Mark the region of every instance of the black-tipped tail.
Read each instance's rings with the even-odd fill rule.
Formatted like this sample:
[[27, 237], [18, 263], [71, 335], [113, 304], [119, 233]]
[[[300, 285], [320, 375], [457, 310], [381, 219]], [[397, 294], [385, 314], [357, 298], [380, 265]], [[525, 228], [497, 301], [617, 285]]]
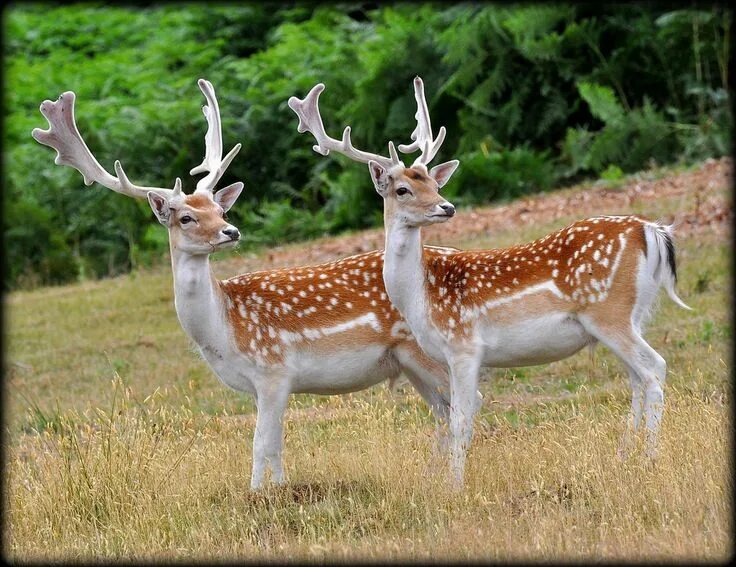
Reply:
[[650, 235], [652, 247], [652, 253], [657, 254], [654, 266], [653, 277], [661, 282], [670, 298], [683, 309], [693, 310], [676, 295], [675, 286], [677, 279], [676, 252], [672, 235], [672, 225], [664, 225], [657, 223], [650, 223], [645, 226], [645, 231]]
[[666, 259], [670, 269], [671, 274], [675, 283], [677, 283], [677, 275], [676, 258], [674, 242], [672, 237], [669, 231], [663, 231], [664, 241], [666, 249]]

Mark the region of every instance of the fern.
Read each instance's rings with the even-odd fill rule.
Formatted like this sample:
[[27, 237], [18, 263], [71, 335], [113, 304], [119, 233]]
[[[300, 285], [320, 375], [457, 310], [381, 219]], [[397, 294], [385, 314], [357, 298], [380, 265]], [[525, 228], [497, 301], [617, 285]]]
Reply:
[[558, 92], [554, 92], [544, 104], [541, 117], [536, 128], [536, 137], [541, 137], [548, 132], [553, 124], [564, 124], [566, 121], [570, 112], [570, 108], [565, 98]]
[[510, 32], [514, 40], [515, 48], [527, 59], [532, 62], [557, 60], [560, 56], [563, 45], [563, 39], [555, 30], [561, 23], [570, 19], [572, 15], [572, 8], [562, 5], [554, 6], [543, 6], [526, 6], [518, 8], [509, 13], [503, 24], [505, 28]]
[[582, 81], [577, 86], [581, 97], [588, 103], [592, 115], [607, 124], [614, 124], [618, 123], [623, 119], [624, 113], [623, 108], [617, 99], [612, 89], [610, 87]]

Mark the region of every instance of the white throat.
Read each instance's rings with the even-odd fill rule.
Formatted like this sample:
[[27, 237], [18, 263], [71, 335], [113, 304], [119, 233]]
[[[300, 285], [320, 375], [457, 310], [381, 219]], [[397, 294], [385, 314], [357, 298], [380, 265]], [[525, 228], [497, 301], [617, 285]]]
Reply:
[[223, 297], [211, 272], [208, 255], [193, 255], [182, 251], [171, 245], [172, 268], [174, 283], [175, 307], [180, 323], [188, 335], [203, 349], [207, 347], [222, 346], [227, 334], [228, 328]]
[[410, 328], [422, 347], [431, 347], [428, 343], [432, 328], [429, 315], [429, 304], [425, 284], [425, 271], [420, 227], [411, 227], [395, 225], [386, 226], [385, 257], [383, 271], [384, 281], [388, 297], [406, 320]]

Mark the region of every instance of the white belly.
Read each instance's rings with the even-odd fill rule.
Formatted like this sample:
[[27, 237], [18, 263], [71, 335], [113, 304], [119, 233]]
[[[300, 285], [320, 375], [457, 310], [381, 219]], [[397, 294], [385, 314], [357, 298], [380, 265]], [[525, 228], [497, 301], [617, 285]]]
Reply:
[[383, 346], [375, 345], [352, 349], [340, 350], [328, 353], [316, 353], [304, 350], [289, 354], [284, 362], [291, 377], [291, 391], [295, 393], [339, 394], [362, 390], [399, 374], [400, 368], [395, 356]]
[[483, 365], [495, 367], [512, 367], [534, 365], [556, 361], [570, 356], [595, 340], [583, 327], [575, 317], [567, 313], [554, 313], [538, 318], [527, 319], [507, 325], [486, 325], [480, 328], [480, 335], [483, 346]]

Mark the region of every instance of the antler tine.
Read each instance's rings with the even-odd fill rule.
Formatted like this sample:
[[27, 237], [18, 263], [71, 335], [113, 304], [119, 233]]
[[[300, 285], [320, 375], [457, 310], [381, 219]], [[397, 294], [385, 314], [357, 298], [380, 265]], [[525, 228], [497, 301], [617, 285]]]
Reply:
[[198, 84], [206, 99], [208, 104], [202, 107], [203, 112], [208, 124], [208, 128], [205, 137], [205, 156], [201, 164], [190, 170], [191, 175], [208, 172], [206, 176], [197, 182], [196, 191], [204, 191], [213, 192], [217, 183], [241, 148], [241, 143], [236, 144], [223, 160], [222, 155], [223, 148], [222, 143], [221, 123], [219, 107], [212, 84], [204, 79], [199, 79]]
[[60, 95], [57, 101], [45, 100], [40, 107], [40, 111], [49, 123], [49, 130], [34, 128], [31, 134], [36, 141], [57, 151], [55, 164], [69, 166], [77, 170], [83, 175], [84, 183], [88, 186], [96, 182], [113, 191], [135, 198], [146, 198], [148, 192], [153, 191], [168, 197], [174, 195], [174, 190], [166, 188], [138, 186], [129, 181], [119, 161], [115, 161], [114, 166], [117, 177], [111, 176], [99, 163], [90, 151], [80, 134], [75, 121], [74, 110], [76, 95], [71, 91], [66, 91]]
[[389, 142], [389, 157], [362, 151], [354, 147], [351, 141], [351, 127], [347, 125], [343, 132], [342, 139], [338, 140], [327, 135], [322, 121], [318, 106], [319, 95], [325, 88], [324, 84], [318, 82], [309, 92], [303, 101], [292, 95], [288, 100], [288, 106], [297, 114], [299, 121], [297, 129], [299, 133], [310, 132], [318, 143], [313, 146], [314, 151], [325, 156], [332, 150], [359, 162], [366, 163], [370, 161], [375, 161], [387, 169], [397, 165], [402, 164], [392, 142]]
[[440, 128], [437, 138], [433, 140], [430, 117], [424, 91], [424, 87], [422, 79], [417, 76], [414, 81], [415, 98], [417, 102], [417, 111], [415, 115], [417, 125], [411, 135], [412, 143], [399, 145], [398, 148], [402, 153], [411, 153], [417, 150], [421, 151], [420, 156], [415, 160], [414, 164], [420, 163], [426, 165], [435, 157], [445, 139], [446, 134], [446, 130], [444, 126]]

